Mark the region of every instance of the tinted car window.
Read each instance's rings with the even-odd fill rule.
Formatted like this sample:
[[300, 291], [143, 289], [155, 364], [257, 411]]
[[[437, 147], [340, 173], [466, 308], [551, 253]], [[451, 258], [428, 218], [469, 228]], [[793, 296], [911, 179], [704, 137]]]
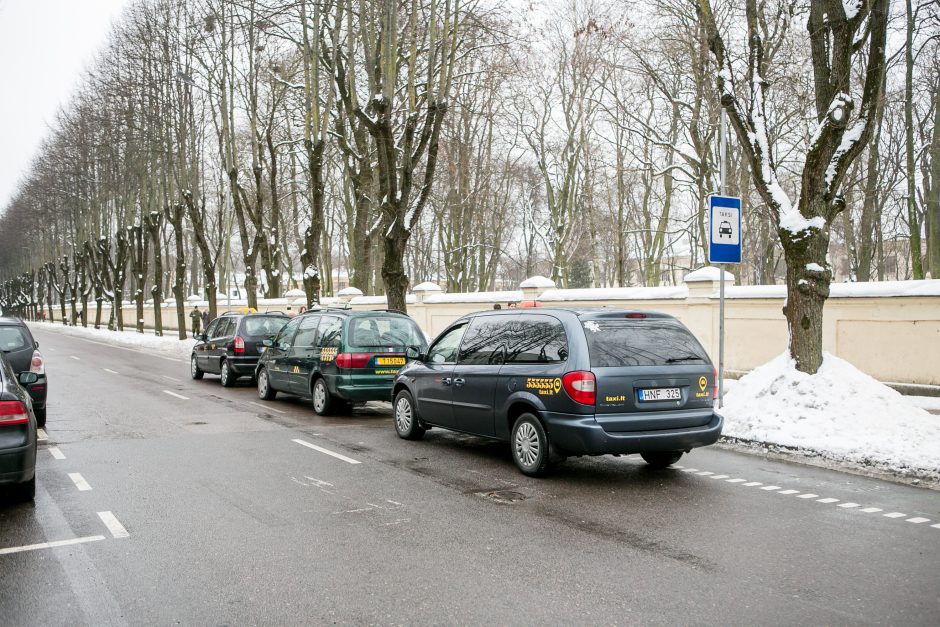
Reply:
[[588, 345], [592, 367], [641, 366], [655, 366], [679, 363], [708, 363], [707, 354], [693, 335], [683, 326], [675, 320], [653, 318], [640, 320], [621, 319], [585, 320], [583, 324]]
[[274, 343], [278, 346], [282, 347], [290, 342], [294, 333], [302, 320], [302, 318], [295, 318], [284, 326], [278, 334]]
[[504, 363], [508, 345], [512, 337], [512, 329], [515, 316], [481, 316], [473, 319], [464, 335], [459, 354], [459, 363], [469, 365], [494, 364]]
[[462, 324], [461, 326], [450, 330], [444, 335], [438, 339], [428, 353], [427, 361], [435, 364], [452, 363], [456, 363], [458, 349], [467, 326]]
[[417, 346], [422, 347], [426, 345], [423, 335], [416, 323], [407, 318], [395, 316], [370, 316], [352, 318], [349, 325], [348, 336], [348, 344], [355, 347], [364, 348], [390, 348], [402, 350], [407, 346]]
[[22, 349], [31, 346], [30, 340], [22, 328], [15, 326], [0, 326], [0, 349], [7, 351], [12, 351]]
[[288, 318], [277, 316], [251, 316], [243, 319], [242, 324], [242, 334], [249, 336], [270, 336], [274, 335], [280, 331], [288, 321]]
[[217, 318], [211, 322], [205, 331], [206, 336], [211, 338], [215, 336], [215, 333], [222, 319]]
[[311, 347], [316, 345], [317, 327], [319, 320], [319, 316], [306, 316], [301, 322], [293, 343], [295, 347]]
[[331, 348], [340, 348], [342, 341], [342, 320], [334, 316], [323, 316], [319, 325], [319, 334], [321, 346]]
[[505, 363], [553, 363], [566, 361], [569, 353], [567, 338], [563, 325], [558, 319], [544, 315], [515, 315], [507, 325], [508, 342]]

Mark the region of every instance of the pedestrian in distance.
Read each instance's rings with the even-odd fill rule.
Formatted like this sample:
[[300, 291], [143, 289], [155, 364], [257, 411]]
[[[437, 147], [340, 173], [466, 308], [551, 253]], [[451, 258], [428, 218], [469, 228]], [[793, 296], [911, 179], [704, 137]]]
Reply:
[[201, 324], [203, 319], [202, 314], [196, 305], [190, 315], [192, 322], [192, 336], [194, 339], [198, 337], [200, 333], [201, 329]]
[[202, 312], [202, 327], [207, 329], [209, 325], [209, 315], [207, 310]]
[[299, 308], [298, 315], [301, 314], [305, 313], [307, 311], [307, 307], [306, 306], [302, 306]]
[[495, 310], [501, 310], [502, 308], [501, 304], [497, 303], [493, 306], [494, 311]]

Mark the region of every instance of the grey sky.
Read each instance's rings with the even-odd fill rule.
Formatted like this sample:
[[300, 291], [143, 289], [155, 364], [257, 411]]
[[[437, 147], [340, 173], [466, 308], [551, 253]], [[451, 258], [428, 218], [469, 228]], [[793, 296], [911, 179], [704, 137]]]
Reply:
[[72, 90], [83, 71], [93, 59], [95, 51], [105, 42], [113, 18], [117, 17], [128, 0], [0, 0], [0, 128], [0, 213], [4, 210], [48, 130], [58, 108], [66, 103]]

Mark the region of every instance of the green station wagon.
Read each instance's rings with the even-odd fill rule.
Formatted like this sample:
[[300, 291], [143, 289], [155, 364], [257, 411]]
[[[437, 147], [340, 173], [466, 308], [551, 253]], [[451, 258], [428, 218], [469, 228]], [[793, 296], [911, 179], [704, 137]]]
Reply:
[[305, 313], [291, 320], [273, 340], [264, 340], [265, 349], [255, 370], [259, 398], [272, 401], [279, 391], [311, 399], [315, 410], [319, 415], [328, 415], [340, 409], [347, 409], [351, 403], [390, 399], [392, 384], [398, 372], [406, 363], [404, 353], [407, 346], [427, 347], [426, 337], [416, 323], [405, 314], [388, 311], [356, 311], [340, 309], [324, 309]]

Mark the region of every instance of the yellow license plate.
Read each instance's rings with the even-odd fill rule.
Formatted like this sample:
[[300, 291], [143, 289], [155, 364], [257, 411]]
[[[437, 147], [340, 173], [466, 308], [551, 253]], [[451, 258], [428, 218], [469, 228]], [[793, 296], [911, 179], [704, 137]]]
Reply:
[[404, 357], [376, 357], [376, 366], [401, 366], [405, 365], [406, 361]]

